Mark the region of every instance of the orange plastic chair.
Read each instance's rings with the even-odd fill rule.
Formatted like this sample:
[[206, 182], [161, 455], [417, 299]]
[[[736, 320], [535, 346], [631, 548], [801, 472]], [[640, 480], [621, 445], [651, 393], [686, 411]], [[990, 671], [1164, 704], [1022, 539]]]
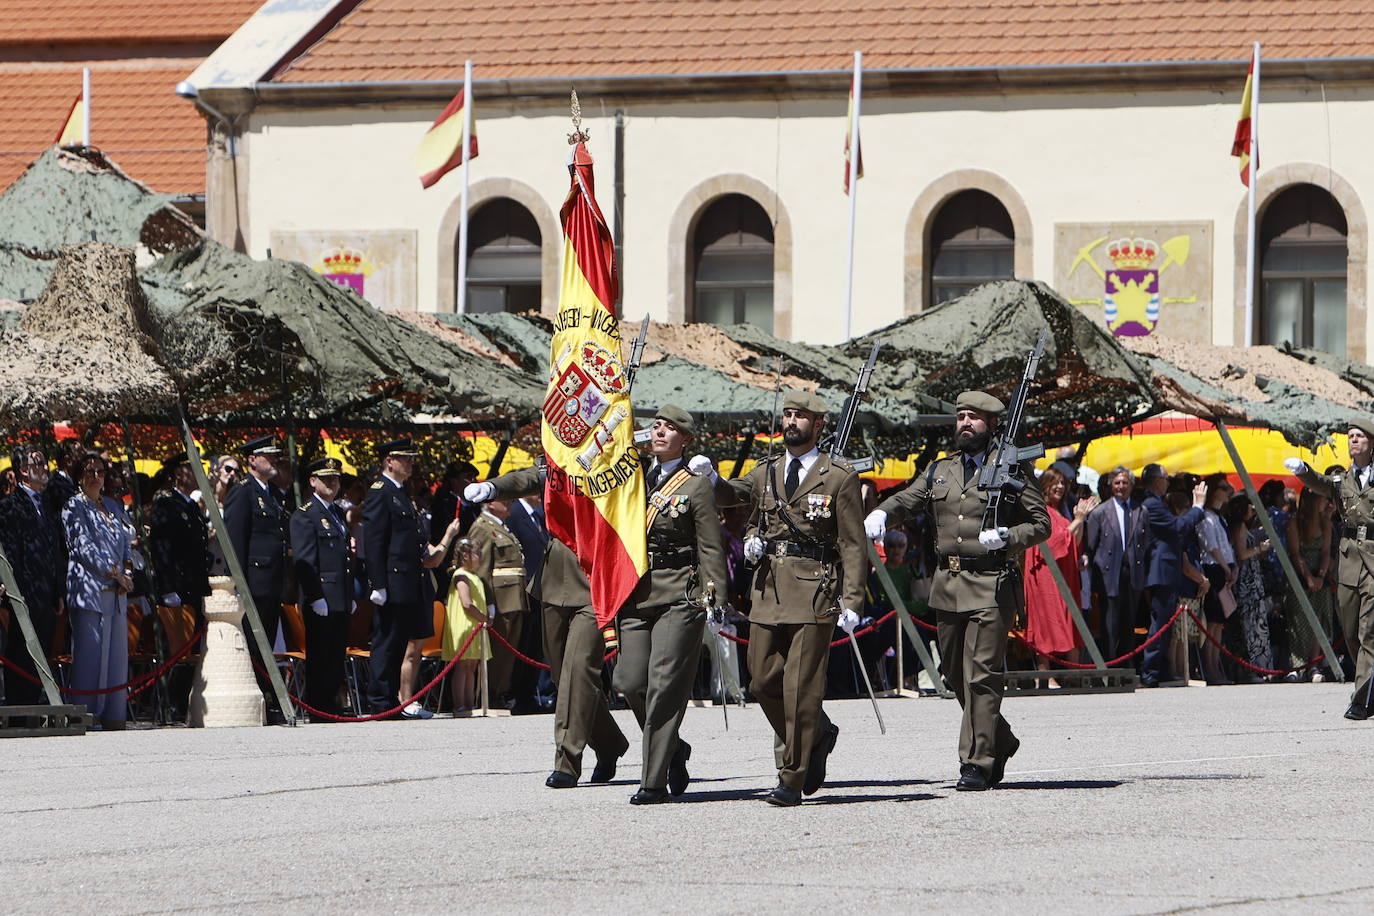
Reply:
[[[425, 641], [421, 649], [420, 681], [422, 685], [429, 682], [443, 667], [442, 650], [443, 637], [447, 621], [447, 609], [443, 602], [436, 600], [433, 603], [433, 635]], [[424, 698], [424, 705], [435, 712], [439, 711], [445, 697], [447, 678], [444, 682], [436, 685]]]
[[288, 688], [299, 697], [305, 689], [305, 672], [306, 650], [305, 625], [302, 613], [296, 603], [282, 604], [281, 618], [286, 652], [274, 653], [279, 665], [284, 665], [286, 670]]
[[370, 658], [370, 642], [372, 621], [374, 606], [365, 599], [360, 599], [350, 618], [348, 642], [345, 671], [346, 684], [354, 715], [364, 715], [363, 690], [367, 682]]

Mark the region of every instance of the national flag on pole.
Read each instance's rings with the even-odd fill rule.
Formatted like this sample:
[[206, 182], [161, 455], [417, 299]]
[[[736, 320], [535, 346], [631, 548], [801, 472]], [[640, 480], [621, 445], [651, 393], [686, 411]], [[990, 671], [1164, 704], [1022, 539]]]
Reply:
[[592, 602], [598, 623], [604, 625], [614, 617], [647, 569], [644, 478], [639, 454], [633, 443], [633, 413], [615, 306], [618, 288], [612, 236], [593, 196], [593, 161], [581, 141], [574, 148], [570, 165], [572, 187], [560, 214], [565, 238], [559, 308], [552, 339], [548, 394], [543, 406], [542, 440], [547, 466], [545, 512], [548, 529], [575, 553], [590, 582]]
[[1231, 151], [1231, 155], [1239, 158], [1240, 166], [1240, 178], [1243, 185], [1249, 187], [1250, 157], [1256, 152], [1252, 150], [1252, 98], [1254, 79], [1255, 60], [1252, 54], [1243, 94], [1239, 118]]
[[[462, 141], [465, 119], [465, 92], [461, 89], [434, 122], [422, 139], [413, 156], [414, 166], [423, 188], [428, 188], [436, 183], [447, 173], [462, 164]], [[476, 158], [478, 154], [478, 144], [474, 117], [469, 143], [469, 158]]]
[[[854, 104], [854, 82], [852, 77], [849, 95], [848, 104], [844, 151], [844, 191], [847, 195], [850, 190], [850, 174], [851, 138], [856, 135], [854, 121], [855, 117]], [[863, 177], [862, 145], [860, 140], [855, 174], [856, 180]]]
[[84, 92], [77, 95], [72, 105], [68, 116], [56, 137], [54, 143], [61, 147], [80, 146], [84, 145], [84, 124], [85, 104]]

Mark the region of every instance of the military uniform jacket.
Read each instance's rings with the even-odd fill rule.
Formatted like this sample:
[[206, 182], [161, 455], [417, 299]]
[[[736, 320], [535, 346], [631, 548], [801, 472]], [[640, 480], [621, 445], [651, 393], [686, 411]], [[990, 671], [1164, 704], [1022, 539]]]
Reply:
[[648, 494], [649, 510], [655, 512], [653, 520], [648, 526], [649, 569], [641, 580], [631, 600], [640, 607], [663, 607], [687, 601], [690, 583], [692, 600], [701, 601], [707, 582], [715, 582], [718, 602], [726, 602], [729, 592], [720, 524], [715, 496], [709, 479], [686, 471], [682, 483], [669, 493], [669, 486], [686, 464], [680, 464], [675, 471], [663, 475], [654, 491]]
[[473, 522], [467, 536], [481, 548], [482, 554], [477, 573], [485, 585], [488, 601], [494, 605], [498, 613], [520, 612], [528, 609], [525, 594], [525, 574], [523, 549], [515, 535], [491, 514], [483, 513]]
[[[1339, 549], [1338, 579], [1340, 586], [1374, 588], [1374, 486], [1359, 487], [1353, 467], [1348, 473], [1325, 477], [1308, 467], [1296, 475], [1306, 486], [1310, 486], [1318, 493], [1336, 502], [1341, 514], [1343, 529]], [[1370, 478], [1374, 478], [1374, 471], [1369, 471]]]
[[331, 511], [313, 496], [303, 506], [292, 513], [289, 524], [295, 573], [301, 597], [299, 604], [302, 610], [307, 610], [317, 600], [324, 599], [331, 614], [346, 614], [352, 610], [355, 561], [347, 529]]
[[426, 578], [421, 563], [423, 545], [428, 542], [421, 530], [422, 522], [414, 505], [403, 487], [383, 476], [368, 490], [363, 503], [363, 533], [368, 589], [387, 591], [387, 604], [421, 604], [426, 598], [422, 579]]
[[150, 514], [149, 541], [153, 570], [156, 599], [170, 593], [177, 593], [183, 600], [210, 594], [207, 521], [199, 506], [176, 490], [159, 491], [153, 502]]
[[0, 501], [0, 539], [28, 606], [36, 612], [42, 610], [55, 611], [58, 601], [66, 597], [67, 552], [63, 525], [45, 509], [40, 512], [27, 492], [17, 485], [15, 491]]
[[[549, 536], [539, 574], [527, 583], [528, 594], [535, 600], [555, 606], [579, 608], [591, 605], [591, 598], [589, 581], [575, 554], [555, 536]], [[500, 475], [490, 481], [496, 488], [497, 497], [507, 501], [542, 493], [544, 488], [544, 471], [539, 465]]]
[[906, 488], [885, 500], [878, 508], [887, 513], [887, 526], [894, 527], [921, 511], [929, 513], [934, 523], [935, 548], [938, 558], [929, 604], [933, 609], [947, 611], [971, 611], [993, 607], [1024, 607], [1024, 593], [1019, 564], [1027, 549], [1048, 539], [1052, 524], [1030, 462], [1022, 463], [1022, 478], [1027, 484], [1018, 496], [1003, 495], [1000, 524], [1008, 529], [1008, 546], [1004, 548], [1005, 560], [998, 569], [983, 571], [963, 569], [955, 573], [948, 558], [957, 557], [981, 563], [996, 563], [996, 558], [989, 560], [989, 552], [979, 541], [987, 495], [977, 489], [977, 473], [965, 483], [961, 453], [936, 460]]
[[[821, 452], [789, 501], [785, 495], [785, 470], [787, 454], [759, 462], [744, 478], [717, 481], [716, 494], [720, 506], [751, 504], [754, 512], [750, 532], [770, 543], [770, 550], [753, 575], [751, 620], [764, 624], [829, 623], [842, 607], [862, 613], [867, 573], [859, 476], [845, 463]], [[774, 553], [782, 543], [821, 548], [828, 559]]]
[[281, 596], [287, 570], [288, 514], [273, 487], [264, 488], [256, 479], [250, 477], [231, 487], [226, 496], [223, 517], [230, 541], [242, 567], [250, 593], [261, 596]]

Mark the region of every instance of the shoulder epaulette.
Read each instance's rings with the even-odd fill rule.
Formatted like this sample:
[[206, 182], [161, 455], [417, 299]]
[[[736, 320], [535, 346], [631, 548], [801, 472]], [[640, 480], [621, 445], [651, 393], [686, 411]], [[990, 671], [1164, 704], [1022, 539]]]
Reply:
[[381, 489], [384, 485], [383, 481], [379, 479], [371, 485], [370, 489]]

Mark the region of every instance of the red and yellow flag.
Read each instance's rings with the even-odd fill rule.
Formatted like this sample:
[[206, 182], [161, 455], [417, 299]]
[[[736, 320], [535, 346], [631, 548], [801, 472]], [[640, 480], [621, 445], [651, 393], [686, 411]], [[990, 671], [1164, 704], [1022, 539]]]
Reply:
[[[854, 123], [854, 83], [852, 78], [849, 94], [847, 120], [844, 151], [844, 193], [848, 194], [850, 190], [851, 146], [851, 138], [855, 136]], [[858, 143], [857, 164], [855, 170], [855, 176], [856, 180], [863, 177], [862, 140]]]
[[61, 147], [81, 146], [85, 143], [84, 132], [85, 101], [84, 94], [78, 94], [70, 109], [68, 117], [56, 137], [54, 143]]
[[622, 361], [620, 327], [614, 312], [617, 283], [612, 236], [593, 196], [593, 159], [579, 141], [570, 160], [571, 190], [561, 212], [565, 241], [559, 309], [552, 338], [549, 389], [543, 408], [542, 439], [547, 465], [545, 512], [548, 529], [576, 554], [590, 581], [592, 601], [598, 623], [604, 625], [615, 616], [648, 567], [645, 514], [646, 495], [640, 456], [633, 443], [633, 417], [629, 379]]
[[[428, 188], [435, 184], [447, 173], [462, 164], [462, 139], [466, 114], [465, 109], [465, 90], [460, 90], [431, 126], [422, 139], [413, 156], [413, 163], [423, 188]], [[478, 152], [475, 118], [469, 140], [469, 159], [477, 158]]]
[[1240, 114], [1231, 151], [1232, 156], [1239, 157], [1240, 165], [1240, 178], [1243, 185], [1249, 187], [1250, 158], [1252, 154], [1252, 100], [1255, 60], [1252, 56], [1243, 93]]

